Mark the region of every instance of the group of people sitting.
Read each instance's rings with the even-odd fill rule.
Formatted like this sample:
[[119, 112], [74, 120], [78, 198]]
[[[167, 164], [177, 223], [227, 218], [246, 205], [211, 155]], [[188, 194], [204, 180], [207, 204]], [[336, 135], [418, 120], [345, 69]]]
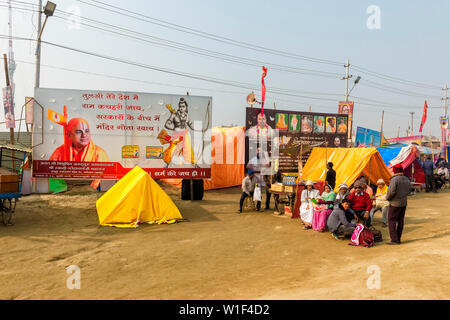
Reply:
[[450, 182], [450, 167], [446, 160], [444, 156], [439, 157], [437, 161], [434, 163], [431, 156], [428, 156], [424, 161], [420, 163], [423, 169], [425, 174], [426, 186], [426, 193], [431, 192], [437, 193], [446, 183]]
[[[306, 187], [301, 196], [300, 216], [305, 229], [314, 229], [320, 231], [328, 230], [335, 239], [340, 240], [344, 237], [350, 237], [358, 224], [362, 223], [367, 227], [371, 227], [376, 212], [381, 210], [382, 216], [382, 226], [386, 228], [389, 224], [389, 230], [391, 238], [390, 244], [399, 244], [403, 228], [405, 209], [406, 211], [406, 200], [411, 188], [409, 179], [404, 175], [401, 166], [394, 167], [394, 176], [391, 181], [390, 188], [383, 179], [378, 179], [375, 196], [373, 190], [364, 177], [362, 177], [355, 181], [351, 189], [345, 184], [341, 184], [337, 193], [333, 191], [332, 187], [328, 184], [324, 187], [324, 192], [320, 196], [318, 190], [314, 189], [314, 184], [311, 180], [306, 182]], [[325, 220], [323, 228], [314, 226], [314, 223], [320, 223], [319, 215]]]

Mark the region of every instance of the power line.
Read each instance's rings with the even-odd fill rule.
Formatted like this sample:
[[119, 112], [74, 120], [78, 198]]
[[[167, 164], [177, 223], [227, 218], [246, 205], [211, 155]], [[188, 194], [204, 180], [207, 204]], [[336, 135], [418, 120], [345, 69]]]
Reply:
[[[335, 61], [310, 57], [284, 51], [272, 49], [254, 44], [251, 44], [240, 41], [191, 28], [148, 16], [109, 4], [98, 1], [92, 0], [94, 3], [91, 3], [81, 0], [76, 0], [79, 2], [114, 13], [141, 21], [157, 25], [174, 30], [194, 35], [216, 41], [252, 50], [301, 60], [318, 63], [328, 64], [337, 66], [341, 66], [342, 63]], [[95, 3], [101, 4], [101, 5], [94, 4]]]

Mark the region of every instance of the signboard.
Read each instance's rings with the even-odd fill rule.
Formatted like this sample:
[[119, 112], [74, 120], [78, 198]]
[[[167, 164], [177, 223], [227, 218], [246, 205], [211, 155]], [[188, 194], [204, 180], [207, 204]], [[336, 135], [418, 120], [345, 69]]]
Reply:
[[37, 88], [35, 92], [35, 97], [33, 141], [44, 141], [33, 149], [33, 177], [91, 179], [120, 179], [137, 164], [155, 178], [211, 178], [211, 119], [212, 97], [109, 91], [75, 90]]
[[340, 101], [338, 105], [338, 113], [341, 114], [347, 114], [348, 116], [348, 125], [349, 129], [348, 134], [348, 139], [352, 140], [351, 139], [353, 117], [354, 103], [353, 101]]
[[261, 116], [261, 110], [257, 108], [246, 108], [246, 164], [253, 163], [257, 156], [259, 150], [261, 154], [265, 153], [270, 163], [272, 172], [278, 169], [283, 173], [297, 173], [301, 170], [301, 166], [298, 161], [306, 162], [313, 147], [317, 146], [328, 147], [347, 147], [348, 121], [348, 115], [302, 112], [266, 109]]
[[13, 94], [13, 90], [11, 86], [6, 86], [8, 87], [3, 88], [3, 101], [5, 116], [5, 124], [7, 129], [15, 128], [15, 120], [14, 107]]
[[441, 148], [444, 152], [445, 159], [447, 159], [447, 133], [449, 120], [448, 116], [442, 116], [440, 117], [441, 135]]
[[365, 128], [361, 127], [357, 127], [355, 142], [355, 146], [357, 147], [361, 145], [370, 146], [380, 146], [381, 144], [381, 134], [380, 132]]
[[390, 143], [395, 142], [404, 142], [418, 140], [422, 140], [424, 136], [422, 135], [419, 135], [415, 136], [409, 136], [405, 137], [391, 138], [385, 140]]

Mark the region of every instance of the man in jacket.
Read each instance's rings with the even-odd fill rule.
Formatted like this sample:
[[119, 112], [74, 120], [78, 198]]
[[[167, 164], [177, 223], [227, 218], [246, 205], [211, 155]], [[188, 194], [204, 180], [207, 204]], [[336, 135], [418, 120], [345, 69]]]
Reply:
[[372, 208], [372, 201], [368, 193], [363, 191], [362, 183], [358, 180], [354, 185], [355, 192], [350, 194], [349, 198], [351, 205], [351, 207], [355, 213], [358, 218], [364, 221], [364, 226], [370, 226], [370, 212]]
[[336, 206], [327, 221], [327, 226], [328, 230], [331, 234], [336, 240], [340, 240], [339, 235], [342, 234], [345, 236], [351, 236], [356, 226], [347, 220], [346, 215], [350, 214], [350, 201], [347, 199], [343, 199], [341, 203]]
[[423, 162], [422, 166], [425, 174], [426, 184], [426, 191], [427, 193], [431, 191], [432, 190], [433, 192], [438, 193], [437, 192], [434, 179], [434, 171], [436, 167], [432, 160], [430, 156], [428, 156], [426, 161]]
[[405, 176], [404, 176], [402, 167], [399, 164], [393, 167], [394, 174], [390, 181], [390, 185], [387, 192], [386, 197], [390, 204], [388, 214], [389, 231], [391, 240], [388, 244], [392, 245], [400, 244], [402, 232], [404, 225], [404, 220], [407, 204], [407, 197], [411, 190], [411, 184], [409, 179]]

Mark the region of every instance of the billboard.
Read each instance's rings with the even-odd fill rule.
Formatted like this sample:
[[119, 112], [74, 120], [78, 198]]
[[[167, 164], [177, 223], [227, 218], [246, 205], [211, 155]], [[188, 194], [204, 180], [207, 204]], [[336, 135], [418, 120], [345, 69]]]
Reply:
[[357, 127], [355, 142], [355, 146], [357, 147], [361, 145], [370, 146], [380, 146], [381, 144], [381, 134], [380, 132], [365, 128], [361, 127]]
[[35, 92], [33, 114], [34, 121], [33, 132], [33, 177], [91, 179], [120, 179], [137, 164], [155, 178], [211, 178], [211, 117], [212, 97], [131, 92], [80, 90], [52, 89], [37, 88]]
[[338, 105], [338, 113], [340, 114], [344, 114], [348, 115], [348, 128], [349, 126], [348, 135], [348, 139], [351, 139], [352, 128], [353, 118], [354, 106], [354, 102], [352, 101], [340, 101]]
[[246, 108], [246, 163], [251, 163], [253, 158], [260, 152], [257, 151], [266, 152], [271, 165], [271, 168], [275, 170], [279, 169], [282, 173], [299, 173], [299, 168], [300, 150], [302, 154], [301, 158], [304, 164], [307, 160], [313, 147], [317, 146], [340, 147], [347, 147], [348, 121], [348, 115], [344, 115], [323, 113], [314, 113], [290, 111], [267, 109], [261, 115], [261, 110], [257, 108]]

